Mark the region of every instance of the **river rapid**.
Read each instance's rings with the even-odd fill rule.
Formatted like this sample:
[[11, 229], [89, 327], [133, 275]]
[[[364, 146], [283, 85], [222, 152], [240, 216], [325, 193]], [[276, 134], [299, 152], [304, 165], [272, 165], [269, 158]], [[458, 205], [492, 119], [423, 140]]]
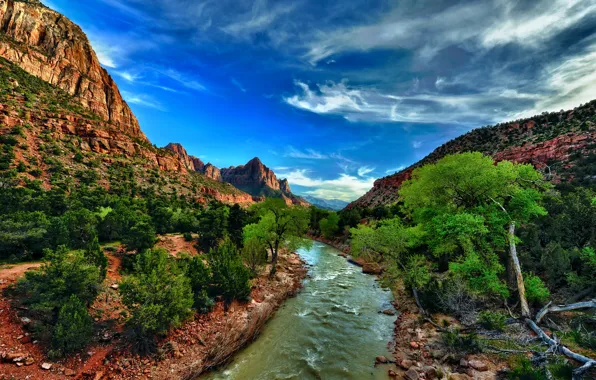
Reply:
[[206, 380], [233, 379], [237, 380], [272, 379], [387, 379], [387, 366], [374, 367], [375, 357], [381, 355], [391, 357], [388, 347], [396, 317], [383, 314], [379, 312], [391, 307], [392, 294], [388, 291], [380, 288], [373, 276], [362, 274], [360, 268], [351, 264], [344, 258], [338, 255], [339, 251], [332, 247], [315, 241], [312, 248], [299, 250], [299, 254], [310, 267], [309, 276], [304, 282], [304, 287], [297, 297], [287, 300], [265, 327], [257, 339], [237, 354], [229, 364], [205, 376]]

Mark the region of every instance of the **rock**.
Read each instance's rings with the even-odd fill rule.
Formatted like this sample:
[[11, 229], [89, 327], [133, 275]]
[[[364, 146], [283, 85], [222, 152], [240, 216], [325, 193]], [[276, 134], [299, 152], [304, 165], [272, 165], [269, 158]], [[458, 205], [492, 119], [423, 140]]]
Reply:
[[377, 356], [375, 359], [375, 363], [378, 364], [384, 364], [389, 362], [389, 360], [384, 356]]
[[395, 315], [395, 310], [391, 309], [387, 309], [382, 311], [383, 314], [391, 316]]
[[22, 357], [22, 359], [26, 358], [28, 355], [25, 353], [19, 352], [15, 352], [17, 353], [9, 353], [3, 354], [3, 360], [6, 362], [13, 362], [20, 361]]
[[461, 358], [459, 364], [460, 366], [465, 368], [469, 366], [469, 365], [468, 361], [464, 358]]
[[483, 372], [488, 370], [488, 364], [480, 360], [472, 360], [468, 362], [469, 366], [473, 368], [478, 371]]
[[25, 326], [29, 325], [31, 323], [31, 319], [30, 319], [26, 317], [22, 317], [21, 319], [21, 323]]
[[449, 375], [449, 380], [469, 380], [472, 378], [466, 374], [456, 373], [454, 373]]
[[24, 365], [23, 362], [18, 362], [16, 363], [17, 367], [22, 367]]
[[440, 359], [444, 357], [445, 355], [445, 351], [441, 350], [434, 350], [432, 351], [431, 352], [431, 357], [434, 359]]
[[77, 373], [73, 370], [69, 368], [65, 368], [64, 371], [64, 375], [70, 377], [77, 375], [75, 374]]
[[409, 370], [405, 373], [404, 378], [408, 380], [417, 380], [419, 379], [419, 375], [416, 369], [412, 367], [413, 368], [407, 369]]
[[427, 379], [433, 379], [437, 378], [437, 371], [435, 367], [431, 366], [425, 366], [424, 368], [423, 366], [423, 371], [425, 374]]
[[113, 284], [110, 286], [111, 288], [117, 290], [119, 288], [119, 284], [115, 284], [117, 283]]
[[31, 358], [33, 357], [29, 357], [25, 359], [24, 364], [27, 366], [29, 366], [35, 363], [35, 359]]
[[40, 369], [46, 370], [50, 370], [52, 368], [52, 364], [50, 363], [45, 362], [43, 363], [42, 363], [40, 367], [42, 368]]
[[413, 349], [419, 349], [420, 347], [420, 346], [417, 342], [413, 341], [410, 342], [410, 347]]
[[390, 369], [388, 372], [388, 376], [391, 378], [397, 378], [398, 375], [397, 374], [395, 371]]
[[406, 370], [413, 366], [414, 364], [414, 362], [413, 361], [408, 359], [403, 359], [399, 364], [400, 367]]
[[374, 263], [365, 263], [362, 267], [362, 272], [366, 274], [372, 274], [377, 275], [382, 273], [383, 272], [383, 268], [378, 264]]

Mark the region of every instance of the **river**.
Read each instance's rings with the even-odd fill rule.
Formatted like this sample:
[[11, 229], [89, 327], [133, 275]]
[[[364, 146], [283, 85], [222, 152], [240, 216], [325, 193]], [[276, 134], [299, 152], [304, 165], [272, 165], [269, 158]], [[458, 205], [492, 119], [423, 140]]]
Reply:
[[299, 250], [299, 255], [310, 265], [309, 276], [304, 282], [304, 287], [297, 297], [287, 300], [265, 327], [258, 338], [235, 356], [229, 364], [205, 376], [206, 380], [232, 379], [236, 380], [271, 379], [387, 379], [387, 366], [373, 367], [376, 356], [382, 355], [390, 357], [387, 344], [391, 339], [395, 316], [388, 316], [378, 312], [392, 307], [390, 303], [392, 299], [391, 293], [379, 287], [374, 276], [362, 274], [360, 268], [351, 264], [344, 258], [338, 255], [339, 250], [315, 241], [312, 248]]

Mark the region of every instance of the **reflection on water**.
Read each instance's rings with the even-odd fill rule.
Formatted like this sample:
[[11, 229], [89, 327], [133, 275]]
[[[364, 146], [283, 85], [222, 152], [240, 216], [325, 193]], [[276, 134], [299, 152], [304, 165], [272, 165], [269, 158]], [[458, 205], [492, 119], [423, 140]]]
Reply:
[[302, 258], [311, 265], [310, 278], [305, 280], [304, 288], [297, 297], [287, 301], [267, 325], [257, 340], [235, 356], [231, 363], [215, 372], [205, 375], [207, 379], [354, 379], [387, 379], [386, 368], [373, 368], [375, 357], [380, 355], [391, 356], [387, 350], [387, 342], [391, 340], [394, 317], [378, 313], [390, 307], [391, 294], [378, 286], [374, 277], [362, 274], [360, 268], [350, 264], [332, 247], [316, 242], [311, 249], [298, 251]]

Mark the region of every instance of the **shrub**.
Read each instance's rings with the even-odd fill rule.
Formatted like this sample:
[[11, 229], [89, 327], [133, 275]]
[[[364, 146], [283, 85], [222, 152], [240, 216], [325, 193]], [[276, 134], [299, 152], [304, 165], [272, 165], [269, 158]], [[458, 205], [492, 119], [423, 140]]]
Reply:
[[509, 364], [511, 371], [506, 374], [506, 379], [517, 380], [547, 380], [548, 378], [544, 372], [540, 368], [535, 368], [530, 360], [526, 356], [522, 355], [515, 355], [510, 358]]
[[184, 240], [187, 242], [191, 242], [193, 239], [193, 237], [191, 233], [189, 232], [185, 232], [183, 235]]
[[193, 302], [193, 297], [189, 279], [185, 276], [174, 259], [170, 258], [167, 252], [161, 249], [143, 251], [137, 255], [134, 267], [134, 274], [125, 277], [120, 288], [123, 302], [131, 313], [131, 317], [128, 322], [138, 339], [139, 348], [142, 352], [149, 348], [147, 344], [152, 341], [153, 335], [164, 333], [170, 328], [178, 325], [190, 315]]
[[149, 223], [142, 221], [135, 224], [129, 231], [125, 231], [121, 241], [126, 245], [128, 250], [133, 250], [142, 251], [147, 249], [152, 248], [155, 243], [156, 237], [156, 233], [153, 226]]
[[482, 350], [480, 341], [475, 333], [463, 334], [458, 330], [453, 330], [449, 331], [442, 332], [441, 338], [444, 345], [451, 351], [457, 354], [463, 355], [480, 352]]
[[104, 280], [107, 274], [108, 259], [101, 248], [99, 244], [97, 236], [92, 240], [85, 251], [85, 255], [90, 263], [98, 267], [100, 272], [100, 278]]
[[503, 313], [496, 311], [490, 311], [486, 310], [479, 313], [479, 321], [481, 325], [485, 328], [489, 330], [494, 330], [501, 331], [504, 329], [507, 316]]
[[230, 304], [233, 299], [246, 300], [250, 294], [250, 286], [249, 282], [250, 276], [250, 272], [243, 264], [236, 246], [227, 238], [218, 248], [209, 250], [208, 261], [213, 274], [213, 284], [216, 292], [224, 297], [226, 305]]
[[210, 268], [206, 266], [201, 257], [196, 256], [187, 259], [186, 272], [186, 276], [189, 278], [191, 287], [194, 295], [194, 308], [200, 313], [206, 313], [210, 311], [214, 304], [213, 300], [209, 297], [208, 291], [212, 281], [212, 277]]
[[550, 298], [550, 293], [548, 289], [544, 283], [539, 277], [535, 275], [527, 272], [524, 276], [524, 282], [526, 290], [526, 296], [529, 303], [537, 304], [542, 303], [546, 301]]
[[261, 267], [266, 263], [267, 257], [267, 249], [262, 242], [255, 238], [251, 238], [246, 241], [242, 250], [242, 257], [245, 263], [252, 272], [253, 276], [257, 276], [259, 272]]
[[89, 315], [86, 307], [76, 295], [71, 295], [67, 302], [60, 308], [57, 321], [53, 331], [51, 356], [61, 356], [83, 348], [91, 339], [93, 330], [92, 326], [93, 320]]

